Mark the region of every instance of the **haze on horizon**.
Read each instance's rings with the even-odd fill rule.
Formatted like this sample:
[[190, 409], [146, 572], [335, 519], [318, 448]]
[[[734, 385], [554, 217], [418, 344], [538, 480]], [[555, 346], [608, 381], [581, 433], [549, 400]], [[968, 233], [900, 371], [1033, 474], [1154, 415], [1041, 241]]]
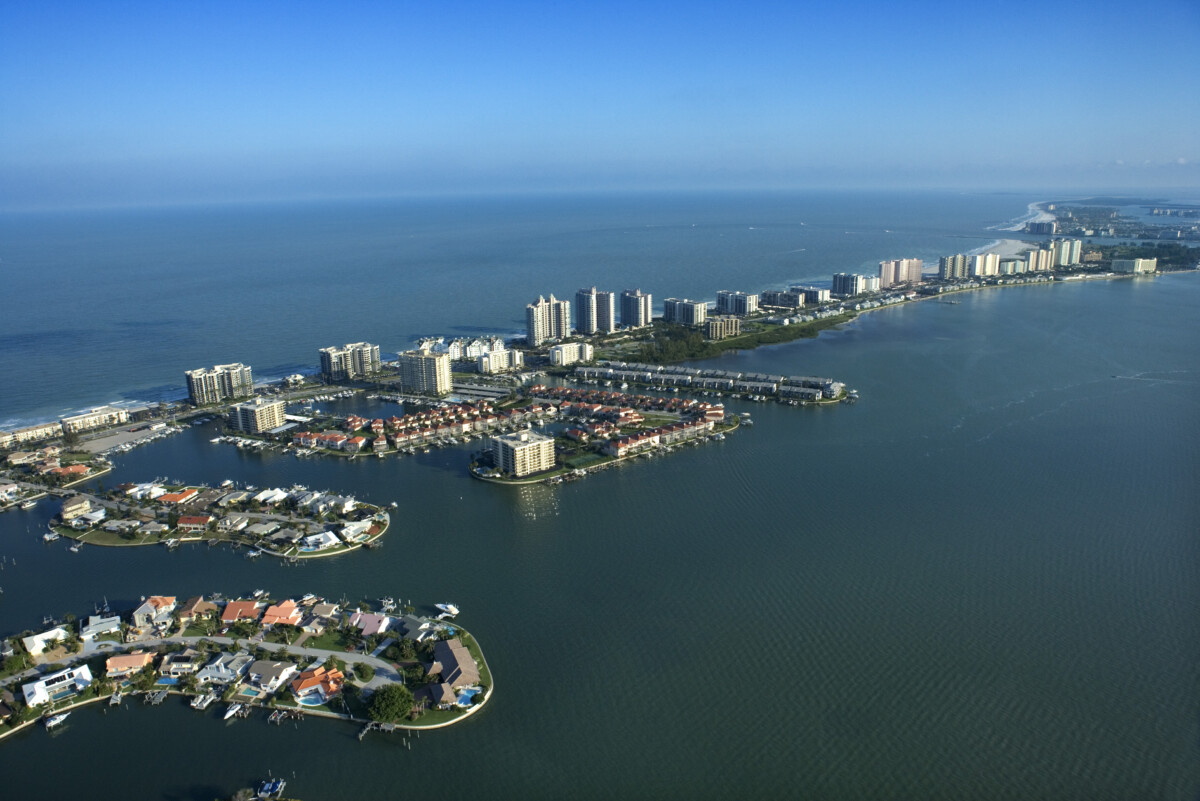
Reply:
[[873, 1], [850, 5], [763, 3], [735, 4], [363, 3], [347, 6], [294, 2], [175, 4], [7, 3], [0, 16], [0, 209], [416, 194], [691, 189], [930, 188], [1200, 192], [1200, 75], [1193, 58], [1200, 35], [1200, 7], [1189, 0], [1167, 0], [1143, 12], [1126, 4], [1011, 3], [984, 9], [957, 3], [896, 4]]

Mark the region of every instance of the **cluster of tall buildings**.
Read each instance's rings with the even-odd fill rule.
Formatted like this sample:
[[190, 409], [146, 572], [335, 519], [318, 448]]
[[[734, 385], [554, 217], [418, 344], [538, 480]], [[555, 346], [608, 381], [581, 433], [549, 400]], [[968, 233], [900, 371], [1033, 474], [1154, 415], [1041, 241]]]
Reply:
[[1049, 248], [1033, 248], [1020, 257], [1002, 257], [994, 253], [970, 255], [959, 254], [943, 257], [939, 260], [939, 279], [948, 280], [1051, 271], [1058, 267], [1074, 266], [1081, 263], [1082, 241], [1078, 239], [1061, 239], [1053, 242]]
[[574, 320], [571, 314], [571, 301], [558, 300], [551, 294], [548, 300], [542, 296], [526, 306], [527, 344], [534, 348], [548, 341], [565, 339], [571, 335], [573, 321], [575, 332], [584, 335], [616, 331], [616, 314], [619, 301], [620, 324], [626, 328], [641, 328], [652, 322], [652, 296], [637, 289], [624, 290], [618, 299], [614, 293], [599, 291], [593, 287], [576, 292]]
[[224, 400], [248, 396], [253, 394], [253, 382], [251, 368], [240, 363], [235, 363], [188, 371], [185, 372], [190, 400], [196, 406], [218, 403]]
[[381, 370], [380, 350], [378, 345], [362, 342], [346, 344], [340, 347], [327, 347], [319, 350], [321, 372], [324, 379], [331, 382], [358, 379], [377, 373]]
[[875, 289], [885, 289], [895, 285], [909, 283], [920, 283], [922, 280], [923, 259], [906, 258], [904, 259], [887, 260], [879, 262], [879, 286]]

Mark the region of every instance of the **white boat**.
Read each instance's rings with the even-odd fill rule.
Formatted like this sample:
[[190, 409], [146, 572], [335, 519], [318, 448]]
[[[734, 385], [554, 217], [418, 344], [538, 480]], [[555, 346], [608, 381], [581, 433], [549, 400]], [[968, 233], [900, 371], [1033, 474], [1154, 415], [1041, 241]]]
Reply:
[[390, 597], [379, 598], [381, 610], [385, 613], [389, 613], [395, 610], [396, 606], [396, 603], [394, 599]]
[[284, 790], [286, 783], [284, 779], [275, 779], [263, 782], [257, 792], [257, 798], [262, 799], [279, 798]]
[[257, 557], [261, 555], [261, 551], [257, 550], [251, 550], [246, 553], [246, 558], [251, 559]]
[[48, 729], [53, 728], [63, 723], [71, 712], [65, 712], [44, 718], [45, 727]]
[[234, 703], [229, 706], [226, 712], [223, 719], [227, 720], [236, 715], [242, 710], [242, 704], [238, 703]]
[[197, 696], [191, 703], [192, 708], [200, 710], [204, 710], [216, 700], [216, 695], [212, 693], [207, 693]]
[[252, 593], [252, 597], [256, 599], [263, 597], [266, 593], [266, 591], [262, 589], [257, 589]]
[[60, 538], [61, 534], [60, 536], [57, 532], [50, 531], [43, 534], [44, 541], [49, 542], [53, 542]]
[[24, 510], [33, 509], [36, 505], [36, 500], [28, 500], [22, 503], [21, 503], [19, 508]]
[[460, 611], [458, 607], [451, 603], [440, 603], [435, 605], [436, 608], [445, 614], [451, 616], [457, 616]]

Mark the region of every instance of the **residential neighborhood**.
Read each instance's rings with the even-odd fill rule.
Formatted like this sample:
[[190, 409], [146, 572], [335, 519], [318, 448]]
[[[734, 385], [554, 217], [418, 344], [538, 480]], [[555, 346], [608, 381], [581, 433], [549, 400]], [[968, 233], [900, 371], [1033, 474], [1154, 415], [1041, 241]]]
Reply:
[[250, 557], [265, 554], [292, 560], [334, 555], [372, 546], [389, 529], [389, 512], [351, 497], [295, 486], [291, 488], [237, 489], [229, 482], [219, 488], [179, 486], [153, 481], [141, 483], [123, 483], [111, 489], [65, 495], [58, 518], [45, 536], [48, 541], [63, 535], [84, 544], [115, 546], [162, 545], [172, 548], [187, 542], [230, 543], [236, 547], [247, 546]]
[[[273, 598], [258, 590], [249, 598], [191, 597], [180, 603], [175, 595], [149, 595], [123, 614], [97, 609], [96, 615], [60, 621], [40, 632], [30, 631], [0, 640], [0, 736], [40, 720], [54, 727], [77, 706], [106, 698], [116, 706], [132, 695], [156, 705], [172, 694], [191, 696], [191, 705], [200, 711], [221, 700], [217, 713], [227, 718], [244, 716], [260, 706], [270, 708], [273, 715], [309, 713], [380, 725], [431, 729], [450, 724], [480, 708], [490, 695], [491, 675], [475, 640], [453, 621], [458, 608], [424, 617], [413, 608], [398, 609], [392, 599], [381, 599], [377, 609], [326, 600], [310, 594], [300, 598]], [[378, 703], [386, 694], [389, 705]]]

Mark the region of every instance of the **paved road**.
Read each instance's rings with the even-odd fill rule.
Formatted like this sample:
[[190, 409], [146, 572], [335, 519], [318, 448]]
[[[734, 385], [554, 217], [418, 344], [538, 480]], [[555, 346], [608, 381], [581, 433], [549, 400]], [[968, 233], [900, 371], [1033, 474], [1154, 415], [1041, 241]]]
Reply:
[[[139, 648], [151, 648], [166, 644], [194, 645], [204, 640], [232, 648], [252, 651], [256, 646], [273, 653], [286, 649], [291, 657], [305, 667], [313, 662], [326, 660], [331, 656], [346, 663], [348, 667], [358, 664], [367, 664], [375, 669], [375, 676], [363, 686], [373, 691], [389, 683], [403, 682], [403, 679], [391, 663], [378, 657], [359, 653], [310, 648], [224, 637], [171, 636], [165, 638], [144, 640], [134, 643], [112, 643], [110, 647], [102, 650], [98, 648], [86, 653], [73, 654], [55, 664], [69, 665], [92, 657], [98, 653], [117, 653]], [[0, 681], [0, 688], [19, 682], [30, 682], [43, 673], [39, 668], [33, 668]]]

